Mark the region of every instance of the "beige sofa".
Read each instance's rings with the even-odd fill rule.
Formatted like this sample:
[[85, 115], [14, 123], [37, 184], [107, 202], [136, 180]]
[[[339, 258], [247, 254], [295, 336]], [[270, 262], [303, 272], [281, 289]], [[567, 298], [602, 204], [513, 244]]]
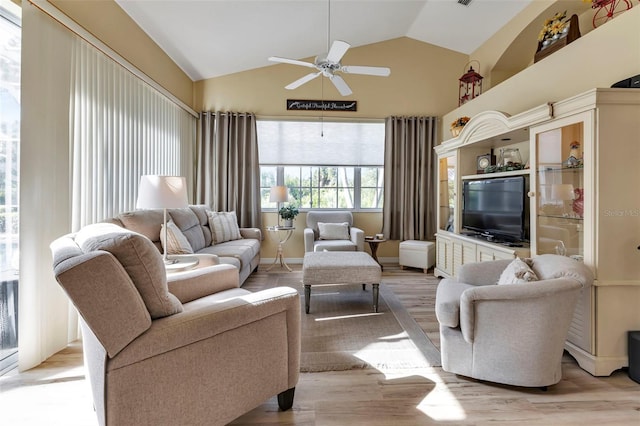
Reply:
[[112, 224], [102, 223], [87, 226], [77, 233], [64, 236], [51, 243], [55, 276], [81, 315], [84, 356], [99, 425], [224, 425], [277, 394], [281, 410], [291, 408], [300, 366], [300, 303], [297, 291], [285, 286], [254, 293], [239, 288], [237, 267], [217, 264], [216, 256], [199, 254], [200, 268], [167, 275], [161, 254], [147, 237]]
[[[195, 254], [211, 254], [218, 255], [221, 264], [230, 264], [238, 268], [241, 285], [260, 264], [260, 247], [262, 236], [260, 228], [240, 228], [241, 239], [211, 245], [212, 241], [212, 236], [208, 221], [207, 211], [210, 209], [204, 205], [192, 205], [187, 208], [181, 209], [167, 209], [167, 221], [172, 220], [182, 232], [189, 242]], [[163, 210], [137, 210], [130, 212], [122, 213], [115, 217], [106, 221], [136, 232], [148, 237], [162, 252], [160, 234], [164, 219]]]

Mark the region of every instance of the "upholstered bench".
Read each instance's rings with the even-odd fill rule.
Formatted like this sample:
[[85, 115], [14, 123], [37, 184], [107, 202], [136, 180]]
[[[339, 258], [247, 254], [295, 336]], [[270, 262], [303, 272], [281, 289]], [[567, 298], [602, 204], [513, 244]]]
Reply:
[[423, 273], [427, 273], [428, 269], [435, 265], [435, 246], [434, 242], [413, 240], [407, 240], [400, 243], [399, 248], [399, 264], [403, 270], [405, 266], [419, 268], [423, 269]]
[[304, 286], [305, 298], [305, 312], [309, 314], [311, 286], [315, 285], [334, 284], [363, 284], [363, 291], [367, 284], [372, 284], [373, 302], [373, 311], [378, 313], [378, 302], [379, 284], [381, 280], [381, 266], [366, 252], [326, 251], [324, 252], [306, 252], [303, 261], [303, 275], [302, 282]]

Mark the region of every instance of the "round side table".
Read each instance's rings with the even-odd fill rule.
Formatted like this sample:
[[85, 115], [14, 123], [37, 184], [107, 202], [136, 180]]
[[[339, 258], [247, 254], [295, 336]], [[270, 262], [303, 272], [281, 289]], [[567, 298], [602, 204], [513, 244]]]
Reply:
[[378, 261], [377, 254], [378, 246], [383, 243], [387, 241], [387, 239], [365, 238], [365, 243], [366, 241], [369, 245], [373, 259], [380, 265], [382, 271], [383, 267], [382, 264]]
[[283, 247], [293, 234], [295, 227], [289, 227], [275, 226], [273, 227], [268, 227], [266, 228], [269, 233], [278, 243], [277, 254], [272, 265], [267, 268], [266, 271], [270, 271], [279, 261], [281, 267], [285, 267], [290, 273], [292, 270], [286, 263], [284, 259], [283, 252]]

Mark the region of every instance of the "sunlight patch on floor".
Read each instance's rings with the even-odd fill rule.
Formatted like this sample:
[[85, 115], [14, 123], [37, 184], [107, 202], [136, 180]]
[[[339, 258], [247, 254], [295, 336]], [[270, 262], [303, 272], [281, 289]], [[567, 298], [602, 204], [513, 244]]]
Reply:
[[365, 314], [358, 314], [346, 315], [330, 317], [318, 318], [315, 319], [316, 322], [333, 320], [348, 319], [353, 319], [365, 317], [369, 317], [374, 316], [383, 315], [383, 313], [367, 313]]

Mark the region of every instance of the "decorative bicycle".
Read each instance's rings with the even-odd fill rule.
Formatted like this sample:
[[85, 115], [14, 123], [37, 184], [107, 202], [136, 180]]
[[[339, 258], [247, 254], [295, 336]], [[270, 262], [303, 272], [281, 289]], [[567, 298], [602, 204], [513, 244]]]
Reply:
[[632, 7], [631, 0], [593, 0], [591, 8], [596, 9], [593, 19], [593, 27], [595, 28], [627, 10]]

